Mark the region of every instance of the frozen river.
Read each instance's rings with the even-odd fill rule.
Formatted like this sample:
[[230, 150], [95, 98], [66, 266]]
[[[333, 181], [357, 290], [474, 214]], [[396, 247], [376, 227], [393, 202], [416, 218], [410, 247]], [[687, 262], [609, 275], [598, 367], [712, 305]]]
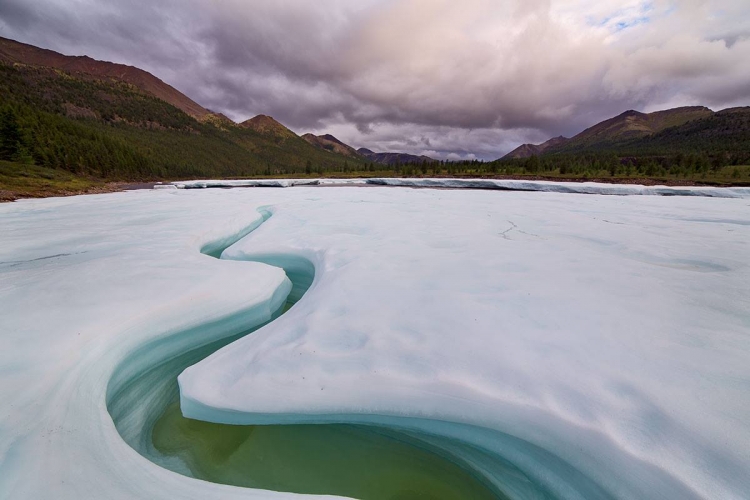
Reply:
[[[298, 186], [290, 189], [160, 190], [26, 201], [0, 206], [0, 467], [0, 498], [283, 498], [302, 493], [402, 500], [414, 498], [706, 498], [743, 499], [750, 494], [750, 197], [740, 189], [723, 199], [703, 191], [683, 196], [628, 196], [543, 192], [329, 188]], [[622, 191], [611, 194], [676, 194]]]

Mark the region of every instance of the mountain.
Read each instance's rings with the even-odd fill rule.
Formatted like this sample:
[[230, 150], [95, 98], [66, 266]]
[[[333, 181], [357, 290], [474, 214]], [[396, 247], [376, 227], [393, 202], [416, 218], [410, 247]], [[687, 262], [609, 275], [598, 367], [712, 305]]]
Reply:
[[684, 107], [647, 114], [631, 110], [595, 125], [567, 140], [558, 138], [541, 145], [524, 145], [503, 158], [488, 165], [490, 172], [508, 175], [530, 175], [569, 179], [592, 178], [625, 182], [635, 179], [639, 182], [705, 183], [723, 185], [750, 185], [750, 107], [737, 107], [714, 112], [704, 107]]
[[0, 38], [0, 161], [60, 170], [78, 176], [112, 180], [148, 180], [205, 177], [233, 177], [311, 173], [360, 168], [362, 160], [319, 150], [270, 117], [261, 115], [238, 125], [222, 115], [210, 111], [152, 75], [137, 68], [80, 57], [69, 56]]
[[436, 161], [428, 156], [418, 156], [409, 154], [388, 152], [380, 153], [376, 153], [366, 148], [361, 148], [357, 150], [339, 140], [334, 136], [329, 134], [318, 136], [311, 134], [306, 134], [301, 137], [315, 147], [350, 157], [365, 159], [372, 162], [391, 166], [402, 164], [427, 162], [431, 163]]
[[552, 148], [559, 146], [570, 140], [562, 136], [558, 136], [538, 145], [530, 144], [523, 144], [503, 157], [503, 159], [527, 158], [535, 155], [539, 155]]
[[558, 137], [539, 145], [525, 144], [503, 157], [503, 159], [524, 158], [545, 153], [564, 152], [579, 152], [610, 147], [630, 142], [657, 134], [669, 128], [678, 127], [695, 120], [701, 120], [712, 116], [714, 112], [708, 108], [700, 106], [683, 107], [650, 113], [646, 113], [630, 110], [595, 125], [569, 139]]
[[356, 150], [350, 146], [342, 142], [332, 135], [328, 134], [319, 136], [309, 133], [302, 136], [303, 139], [315, 147], [350, 157], [359, 157], [359, 156]]
[[419, 156], [402, 153], [395, 153], [389, 152], [377, 153], [365, 148], [359, 148], [357, 153], [373, 162], [388, 165], [394, 165], [411, 163], [434, 162], [437, 161], [425, 155]]
[[86, 56], [66, 56], [56, 52], [0, 37], [0, 61], [10, 64], [20, 64], [58, 69], [70, 74], [82, 76], [86, 78], [109, 79], [130, 84], [149, 94], [174, 106], [192, 117], [200, 119], [212, 114], [211, 112], [150, 73], [134, 67], [110, 62], [98, 61]]
[[260, 114], [239, 124], [240, 127], [252, 130], [259, 133], [269, 135], [275, 136], [279, 138], [288, 138], [297, 137], [297, 135], [272, 117]]
[[611, 149], [621, 155], [667, 155], [684, 153], [707, 154], [717, 157], [734, 158], [735, 163], [746, 164], [750, 161], [750, 107], [737, 107], [721, 110], [699, 119], [689, 121], [678, 126], [666, 128], [655, 134], [613, 145]]
[[603, 144], [613, 144], [649, 136], [671, 127], [677, 127], [693, 120], [697, 120], [711, 116], [715, 112], [705, 107], [697, 106], [695, 107], [681, 107], [647, 114], [632, 110], [627, 111], [613, 118], [606, 120], [587, 129], [572, 138], [557, 149], [578, 150]]

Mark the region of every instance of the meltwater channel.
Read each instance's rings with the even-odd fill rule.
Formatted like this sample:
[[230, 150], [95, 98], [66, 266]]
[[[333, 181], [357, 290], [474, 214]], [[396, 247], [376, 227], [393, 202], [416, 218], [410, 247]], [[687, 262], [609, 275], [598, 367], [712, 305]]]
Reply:
[[[314, 281], [316, 267], [305, 258], [291, 255], [269, 255], [253, 260], [283, 268], [293, 287], [269, 321], [242, 328], [235, 324], [212, 324], [180, 332], [138, 349], [120, 364], [109, 383], [107, 395], [108, 410], [121, 437], [144, 457], [163, 467], [189, 477], [222, 484], [292, 493], [336, 495], [364, 500], [413, 500], [497, 499], [517, 497], [518, 484], [506, 491], [485, 467], [477, 467], [476, 457], [489, 457], [479, 449], [459, 455], [450, 450], [468, 449], [452, 439], [381, 424], [343, 423], [280, 425], [226, 425], [188, 419], [182, 416], [177, 378], [182, 371], [234, 341], [257, 330], [282, 315], [301, 300]], [[259, 209], [262, 218], [239, 234], [204, 246], [201, 250], [207, 256], [220, 258], [224, 250], [247, 235], [271, 217], [269, 209]], [[537, 498], [549, 497], [546, 493], [528, 485], [521, 489]], [[503, 464], [500, 469], [516, 474], [523, 484], [529, 480], [509, 464]], [[217, 339], [206, 344], [204, 338]]]

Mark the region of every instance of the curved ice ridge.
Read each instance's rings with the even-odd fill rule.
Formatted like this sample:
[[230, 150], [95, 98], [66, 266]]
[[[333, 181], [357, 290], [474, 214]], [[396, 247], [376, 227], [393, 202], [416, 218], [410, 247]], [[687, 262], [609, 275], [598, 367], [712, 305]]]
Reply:
[[365, 180], [366, 184], [406, 187], [456, 188], [461, 189], [482, 189], [516, 191], [533, 191], [578, 194], [590, 194], [628, 196], [637, 195], [670, 196], [695, 196], [725, 198], [745, 198], [750, 197], [750, 188], [740, 187], [719, 188], [713, 187], [671, 186], [651, 186], [624, 184], [609, 184], [589, 182], [564, 182], [479, 179], [437, 179], [407, 178], [374, 178]]
[[[107, 408], [120, 436], [133, 448], [148, 459], [167, 468], [187, 473], [184, 466], [156, 451], [151, 441], [151, 432], [156, 421], [166, 406], [177, 400], [178, 391], [177, 377], [181, 371], [235, 340], [256, 330], [280, 315], [294, 287], [288, 277], [267, 302], [253, 305], [222, 319], [192, 327], [151, 341], [133, 351], [116, 366], [108, 383], [106, 400]], [[219, 258], [223, 250], [243, 238], [258, 227], [272, 215], [271, 211], [264, 207], [257, 210], [262, 217], [237, 233], [205, 244], [200, 251], [206, 255]]]
[[[152, 440], [153, 427], [166, 407], [182, 398], [177, 378], [185, 369], [238, 339], [258, 330], [283, 314], [307, 292], [315, 279], [315, 266], [306, 258], [289, 254], [258, 254], [247, 260], [282, 268], [288, 277], [287, 282], [276, 291], [269, 302], [220, 321], [202, 325], [150, 342], [131, 353], [115, 368], [107, 389], [107, 407], [119, 434], [134, 450], [157, 465], [190, 477], [193, 473], [180, 458], [163, 454], [156, 449]], [[462, 467], [495, 492], [500, 499], [505, 497], [484, 472], [486, 464], [480, 465], [480, 455], [467, 449], [462, 451], [455, 447], [405, 426], [402, 431], [398, 426], [383, 426], [381, 422], [372, 422], [384, 435], [432, 452]], [[273, 215], [268, 208], [259, 208], [261, 218], [237, 233], [208, 243], [201, 248], [201, 253], [220, 259], [223, 251], [256, 229]], [[288, 423], [283, 415], [269, 416], [268, 424]], [[369, 423], [354, 416], [343, 420], [339, 423]], [[507, 469], [513, 471], [511, 476], [519, 477], [518, 470], [508, 464]]]
[[[220, 409], [201, 404], [181, 391], [180, 402], [183, 413], [188, 418], [221, 424], [240, 425], [353, 424], [380, 428], [387, 432], [395, 432], [399, 439], [429, 450], [468, 470], [501, 498], [516, 500], [557, 499], [576, 500], [634, 498], [648, 498], [638, 485], [631, 489], [612, 478], [588, 476], [584, 471], [550, 451], [513, 435], [499, 430], [466, 423], [411, 416], [381, 415], [368, 413], [334, 414], [272, 414], [250, 413], [227, 409]], [[699, 499], [699, 495], [657, 466], [636, 460], [632, 457], [610, 457], [621, 466], [622, 474], [649, 479], [650, 484], [659, 483], [682, 499]], [[593, 440], [606, 438], [581, 434], [578, 438]]]
[[330, 184], [353, 185], [374, 185], [399, 187], [446, 188], [459, 189], [476, 189], [543, 192], [627, 196], [691, 196], [725, 198], [750, 198], [750, 187], [657, 186], [649, 186], [633, 184], [611, 184], [588, 182], [527, 181], [519, 180], [491, 179], [411, 178], [371, 178], [369, 179], [272, 179], [183, 181], [157, 187], [161, 189], [172, 187], [182, 189], [229, 188], [238, 187], [279, 187], [310, 186]]
[[[463, 422], [442, 420], [437, 416], [359, 413], [323, 414], [307, 414], [303, 412], [263, 414], [213, 406], [202, 402], [198, 388], [201, 376], [199, 367], [192, 367], [180, 374], [180, 408], [187, 418], [222, 424], [244, 425], [313, 424], [358, 424], [378, 427], [387, 432], [397, 432], [400, 440], [408, 438], [470, 471], [499, 495], [511, 498], [563, 498], [567, 499], [616, 498], [639, 498], [644, 493], [636, 486], [630, 491], [619, 481], [592, 475], [585, 463], [569, 461], [575, 458], [575, 453], [560, 455], [559, 447], [555, 451], [517, 437], [512, 429], [496, 428], [468, 420]], [[660, 483], [668, 486], [667, 490], [680, 493], [681, 498], [695, 498], [696, 494], [688, 489], [667, 472], [655, 465], [642, 462], [634, 457], [620, 456], [612, 458], [626, 474], [651, 478], [650, 484]], [[571, 427], [569, 441], [574, 446], [578, 438], [598, 442], [601, 447], [611, 447], [606, 436], [592, 435], [584, 430]], [[240, 254], [244, 257], [291, 269], [285, 260], [294, 256]], [[537, 428], [541, 434], [551, 422], [535, 418], [529, 421], [530, 428]], [[304, 274], [304, 270], [296, 270], [295, 275]]]
[[[218, 188], [245, 187], [290, 187], [300, 185], [319, 185], [320, 179], [247, 179], [245, 180], [204, 180], [175, 182], [170, 185], [180, 189], [195, 189]], [[161, 185], [160, 188], [164, 188], [169, 185]]]

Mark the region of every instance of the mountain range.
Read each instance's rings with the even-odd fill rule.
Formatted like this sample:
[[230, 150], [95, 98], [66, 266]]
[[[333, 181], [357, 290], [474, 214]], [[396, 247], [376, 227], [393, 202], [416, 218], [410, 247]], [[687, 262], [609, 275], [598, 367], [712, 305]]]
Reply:
[[384, 152], [377, 153], [365, 148], [356, 149], [344, 143], [332, 135], [328, 134], [317, 136], [309, 133], [302, 136], [302, 138], [315, 147], [350, 157], [363, 159], [377, 163], [391, 166], [426, 162], [430, 163], [437, 160], [424, 155], [420, 156], [402, 153]]
[[[722, 167], [750, 164], [750, 108], [731, 108], [716, 112], [700, 105], [646, 113], [631, 110], [597, 124], [572, 137], [556, 137], [541, 144], [524, 144], [496, 162], [459, 162], [439, 165], [430, 157], [353, 148], [331, 135], [297, 134], [270, 116], [260, 115], [240, 123], [204, 107], [150, 73], [131, 66], [95, 60], [86, 56], [68, 56], [0, 37], [0, 168], [29, 173], [7, 165], [33, 165], [82, 178], [118, 180], [142, 180], [297, 175], [361, 175], [370, 172], [404, 175], [426, 174], [429, 162], [431, 175], [518, 175], [546, 173], [571, 176], [608, 175], [665, 176], [707, 176], [706, 164], [717, 174]], [[535, 157], [543, 158], [541, 162], [523, 163]]]
[[377, 153], [365, 148], [361, 148], [357, 150], [360, 155], [377, 163], [392, 165], [415, 163], [428, 163], [436, 161], [436, 160], [425, 155], [420, 155], [420, 156], [408, 154], [383, 152]]
[[272, 175], [329, 171], [362, 170], [367, 162], [379, 162], [379, 157], [369, 158], [346, 146], [331, 148], [324, 138], [319, 144], [302, 138], [270, 116], [260, 115], [239, 123], [204, 107], [148, 72], [132, 66], [96, 60], [86, 56], [69, 56], [0, 37], [0, 111], [5, 108], [14, 115], [12, 127], [19, 130], [21, 140], [9, 145], [3, 159], [18, 159], [82, 174], [106, 177], [139, 179], [143, 178]]
[[365, 162], [315, 148], [271, 117], [259, 115], [238, 125], [224, 115], [212, 112], [149, 73], [134, 67], [94, 60], [88, 57], [74, 57], [0, 38], [0, 110], [5, 127], [13, 128], [16, 138], [0, 150], [0, 160], [20, 161], [96, 177], [135, 180], [183, 177], [279, 175], [317, 171], [343, 171], [348, 162], [356, 170]]
[[750, 107], [731, 108], [716, 112], [704, 106], [692, 106], [647, 113], [630, 110], [592, 126], [571, 138], [556, 137], [540, 144], [523, 144], [503, 157], [504, 160], [528, 158], [532, 156], [559, 154], [591, 153], [605, 151], [620, 155], [638, 155], [642, 154], [661, 155], [682, 152], [709, 152], [713, 149], [722, 149], [727, 152], [747, 152], [750, 147]]

